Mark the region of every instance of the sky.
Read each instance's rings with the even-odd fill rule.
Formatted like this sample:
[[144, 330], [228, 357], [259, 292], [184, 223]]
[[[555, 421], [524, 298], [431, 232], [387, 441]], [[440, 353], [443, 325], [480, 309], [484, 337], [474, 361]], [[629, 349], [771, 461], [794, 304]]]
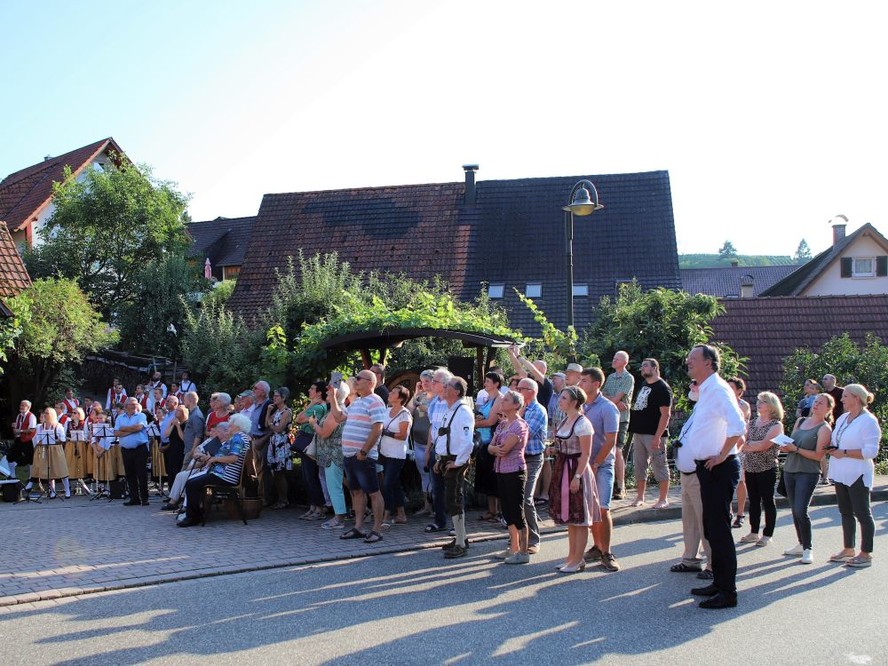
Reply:
[[0, 61], [5, 63], [0, 110], [0, 176], [111, 135], [131, 158], [191, 196], [189, 211], [194, 220], [255, 215], [263, 194], [463, 180], [462, 164], [479, 163], [478, 180], [668, 170], [670, 177], [679, 253], [715, 252], [729, 239], [740, 254], [794, 254], [803, 237], [815, 254], [831, 244], [830, 219], [847, 216], [849, 233], [868, 221], [888, 234], [888, 129], [885, 88], [888, 47], [880, 5], [874, 2], [569, 2], [299, 0], [106, 2], [97, 0], [0, 0]]

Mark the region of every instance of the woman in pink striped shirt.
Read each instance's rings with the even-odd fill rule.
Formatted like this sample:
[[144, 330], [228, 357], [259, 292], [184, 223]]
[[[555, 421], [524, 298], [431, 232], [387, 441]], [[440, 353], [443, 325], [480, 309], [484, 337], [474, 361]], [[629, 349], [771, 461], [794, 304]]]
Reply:
[[530, 561], [528, 550], [528, 531], [523, 508], [524, 489], [526, 481], [526, 466], [524, 454], [529, 434], [528, 424], [518, 414], [524, 403], [523, 397], [517, 391], [509, 390], [500, 401], [501, 409], [501, 417], [487, 451], [494, 457], [494, 469], [497, 478], [498, 490], [502, 514], [508, 526], [510, 537], [510, 548], [497, 554], [507, 564], [524, 564]]

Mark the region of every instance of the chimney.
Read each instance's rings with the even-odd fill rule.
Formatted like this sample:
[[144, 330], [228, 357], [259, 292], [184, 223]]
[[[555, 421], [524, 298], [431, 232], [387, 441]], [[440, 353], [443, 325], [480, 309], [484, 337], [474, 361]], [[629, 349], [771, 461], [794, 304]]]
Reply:
[[738, 267], [739, 265], [739, 260], [735, 259], [732, 259], [730, 263], [731, 265], [731, 267]]
[[740, 298], [749, 298], [753, 297], [754, 291], [754, 277], [748, 274], [741, 277], [740, 284]]
[[832, 228], [833, 232], [833, 247], [837, 246], [846, 236], [846, 224], [842, 223], [838, 224], [833, 224]]
[[45, 155], [44, 157], [44, 161], [48, 161], [54, 158], [53, 157], [52, 155]]
[[465, 190], [464, 203], [468, 206], [474, 206], [476, 202], [476, 194], [475, 173], [480, 167], [476, 164], [462, 165], [465, 173]]

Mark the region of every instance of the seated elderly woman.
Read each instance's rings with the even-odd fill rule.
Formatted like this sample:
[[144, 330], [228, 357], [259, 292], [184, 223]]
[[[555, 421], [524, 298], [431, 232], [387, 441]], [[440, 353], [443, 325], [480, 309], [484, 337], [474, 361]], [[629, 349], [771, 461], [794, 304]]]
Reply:
[[195, 457], [199, 465], [209, 466], [209, 473], [191, 479], [185, 484], [186, 508], [186, 519], [176, 524], [180, 527], [188, 527], [198, 524], [201, 519], [202, 503], [201, 498], [207, 485], [235, 486], [239, 483], [245, 458], [249, 448], [249, 433], [251, 426], [251, 419], [241, 414], [233, 414], [229, 420], [229, 438], [214, 455], [201, 454]]
[[[209, 473], [209, 467], [205, 465], [201, 466], [195, 457], [186, 464], [184, 470], [180, 471], [175, 475], [174, 480], [170, 487], [169, 497], [167, 501], [162, 507], [161, 511], [174, 511], [179, 509], [179, 503], [184, 499], [185, 485], [190, 479]], [[216, 454], [223, 443], [229, 439], [229, 432], [230, 424], [226, 421], [218, 424], [210, 430], [210, 437], [197, 447], [197, 455], [210, 457]]]

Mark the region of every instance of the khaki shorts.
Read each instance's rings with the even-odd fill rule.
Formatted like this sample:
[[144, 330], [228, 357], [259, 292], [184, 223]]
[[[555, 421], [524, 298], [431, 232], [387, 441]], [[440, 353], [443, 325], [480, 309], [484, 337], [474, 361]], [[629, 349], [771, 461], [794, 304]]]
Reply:
[[659, 483], [669, 480], [669, 473], [666, 455], [668, 441], [666, 437], [661, 438], [660, 450], [654, 451], [652, 447], [654, 436], [635, 433], [632, 442], [633, 462], [636, 481], [642, 481], [647, 479], [648, 466], [651, 466], [655, 480]]

